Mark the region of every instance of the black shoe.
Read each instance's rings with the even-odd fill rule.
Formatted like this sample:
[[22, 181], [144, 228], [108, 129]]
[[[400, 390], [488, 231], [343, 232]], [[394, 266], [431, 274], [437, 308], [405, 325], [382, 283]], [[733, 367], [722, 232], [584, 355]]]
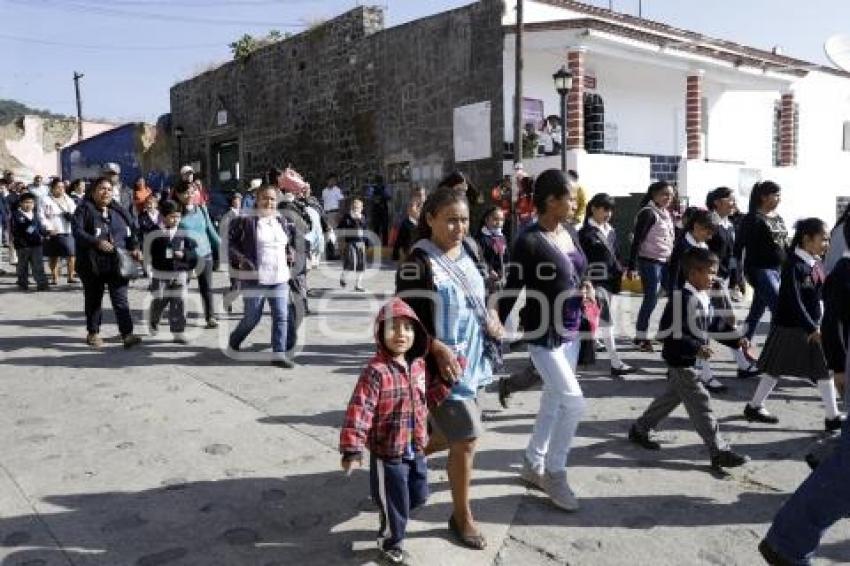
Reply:
[[737, 369], [737, 377], [740, 379], [746, 379], [758, 376], [761, 373], [755, 365], [752, 365], [746, 369]]
[[846, 419], [846, 415], [840, 415], [835, 418], [831, 419], [825, 419], [825, 432], [834, 432], [840, 430], [843, 424]]
[[628, 435], [630, 441], [648, 450], [660, 450], [661, 446], [658, 442], [651, 439], [648, 433], [640, 432], [634, 424], [633, 424], [630, 429]]
[[782, 556], [768, 544], [766, 540], [762, 540], [758, 547], [758, 549], [765, 561], [772, 566], [794, 566], [798, 562], [793, 562], [787, 559]]
[[768, 424], [776, 424], [780, 421], [777, 417], [769, 413], [764, 407], [753, 408], [749, 403], [745, 405], [744, 415], [748, 422], [758, 422]]
[[293, 369], [296, 364], [291, 360], [284, 358], [280, 358], [282, 359], [277, 359], [271, 362], [274, 366], [285, 369]]
[[380, 557], [383, 562], [387, 564], [399, 565], [403, 565], [408, 563], [410, 557], [408, 553], [401, 549], [380, 549]]
[[722, 383], [715, 378], [710, 379], [712, 380], [702, 383], [708, 391], [715, 394], [723, 393], [727, 391], [728, 387]]
[[616, 368], [612, 367], [610, 373], [611, 377], [621, 377], [635, 372], [635, 368], [627, 365], [620, 366], [622, 367]]
[[498, 395], [499, 401], [501, 405], [504, 409], [508, 409], [510, 405], [510, 399], [511, 393], [508, 387], [508, 381], [505, 379], [500, 379], [498, 383]]
[[720, 471], [723, 468], [729, 468], [738, 467], [744, 465], [751, 460], [748, 456], [739, 454], [731, 450], [723, 450], [711, 456], [711, 465], [712, 469]]

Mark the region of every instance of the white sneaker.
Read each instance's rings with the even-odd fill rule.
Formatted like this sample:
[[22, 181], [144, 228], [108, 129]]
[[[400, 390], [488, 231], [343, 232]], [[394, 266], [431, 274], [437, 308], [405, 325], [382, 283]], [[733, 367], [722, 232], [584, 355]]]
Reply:
[[545, 491], [544, 480], [543, 474], [535, 468], [528, 459], [524, 455], [523, 460], [523, 464], [520, 473], [521, 480], [531, 487]]
[[576, 497], [567, 482], [567, 475], [566, 470], [553, 473], [546, 471], [543, 477], [543, 481], [546, 493], [548, 494], [554, 505], [568, 512], [574, 512], [579, 510], [580, 506]]

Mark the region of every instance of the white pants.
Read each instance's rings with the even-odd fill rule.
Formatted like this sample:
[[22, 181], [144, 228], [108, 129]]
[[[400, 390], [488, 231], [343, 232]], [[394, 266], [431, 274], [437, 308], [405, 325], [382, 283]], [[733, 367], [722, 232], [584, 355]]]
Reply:
[[579, 423], [585, 411], [586, 403], [575, 373], [580, 344], [580, 340], [573, 340], [553, 350], [538, 346], [529, 345], [529, 351], [532, 362], [542, 378], [544, 385], [538, 414], [525, 456], [537, 471], [544, 469], [549, 472], [560, 472], [565, 468], [570, 447]]

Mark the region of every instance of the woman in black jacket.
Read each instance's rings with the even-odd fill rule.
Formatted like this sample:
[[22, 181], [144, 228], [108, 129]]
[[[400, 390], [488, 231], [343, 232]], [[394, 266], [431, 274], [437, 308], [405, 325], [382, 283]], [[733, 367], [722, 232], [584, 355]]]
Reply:
[[129, 280], [122, 276], [119, 269], [118, 249], [126, 250], [137, 262], [141, 260], [137, 227], [125, 209], [112, 199], [112, 183], [106, 178], [99, 178], [92, 186], [86, 198], [76, 209], [72, 225], [78, 261], [77, 271], [83, 286], [85, 300], [84, 305], [88, 333], [87, 342], [92, 348], [100, 348], [103, 344], [100, 333], [104, 289], [108, 288], [110, 298], [124, 346], [129, 348], [141, 342], [140, 338], [133, 333], [133, 324], [128, 301]]
[[582, 279], [587, 263], [576, 233], [568, 222], [574, 217], [576, 208], [576, 189], [559, 170], [551, 169], [544, 172], [536, 179], [534, 187], [534, 202], [538, 211], [538, 220], [522, 233], [515, 242], [512, 252], [514, 263], [510, 266], [504, 295], [499, 302], [499, 316], [503, 322], [510, 313], [521, 291], [526, 290], [526, 302], [520, 316], [532, 362], [544, 381], [540, 407], [525, 455], [521, 475], [524, 481], [546, 491], [553, 503], [565, 511], [578, 511], [579, 504], [567, 481], [566, 467], [569, 450], [579, 423], [585, 411], [585, 400], [575, 373], [580, 342], [578, 337], [582, 311], [582, 291], [592, 293], [592, 285]]
[[763, 181], [754, 185], [751, 194], [748, 214], [742, 219], [734, 246], [734, 255], [737, 266], [743, 266], [743, 272], [748, 282], [754, 289], [754, 296], [746, 321], [746, 338], [751, 342], [758, 325], [767, 308], [775, 318], [780, 284], [780, 270], [785, 259], [788, 231], [782, 218], [776, 211], [781, 199], [781, 187], [772, 181]]
[[578, 234], [581, 247], [588, 259], [587, 278], [595, 284], [596, 298], [601, 310], [600, 333], [610, 359], [612, 377], [625, 375], [635, 370], [622, 362], [616, 350], [614, 335], [615, 327], [613, 297], [620, 292], [622, 280], [625, 271], [619, 251], [617, 234], [610, 222], [615, 206], [614, 198], [605, 193], [597, 193], [587, 204], [584, 223]]

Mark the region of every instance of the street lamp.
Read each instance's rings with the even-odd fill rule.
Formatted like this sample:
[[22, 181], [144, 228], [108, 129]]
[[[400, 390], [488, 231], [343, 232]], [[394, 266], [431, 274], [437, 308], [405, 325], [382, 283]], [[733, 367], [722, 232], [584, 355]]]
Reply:
[[54, 146], [57, 156], [57, 178], [62, 178], [62, 169], [61, 154], [62, 144], [59, 142], [55, 142]]
[[566, 66], [562, 66], [553, 76], [556, 92], [560, 95], [561, 109], [561, 165], [562, 171], [566, 172], [566, 155], [567, 149], [566, 145], [567, 135], [567, 97], [572, 86], [572, 74], [567, 70]]
[[174, 134], [177, 139], [178, 145], [178, 168], [182, 166], [182, 146], [183, 138], [185, 133], [182, 126], [178, 126], [174, 128]]

